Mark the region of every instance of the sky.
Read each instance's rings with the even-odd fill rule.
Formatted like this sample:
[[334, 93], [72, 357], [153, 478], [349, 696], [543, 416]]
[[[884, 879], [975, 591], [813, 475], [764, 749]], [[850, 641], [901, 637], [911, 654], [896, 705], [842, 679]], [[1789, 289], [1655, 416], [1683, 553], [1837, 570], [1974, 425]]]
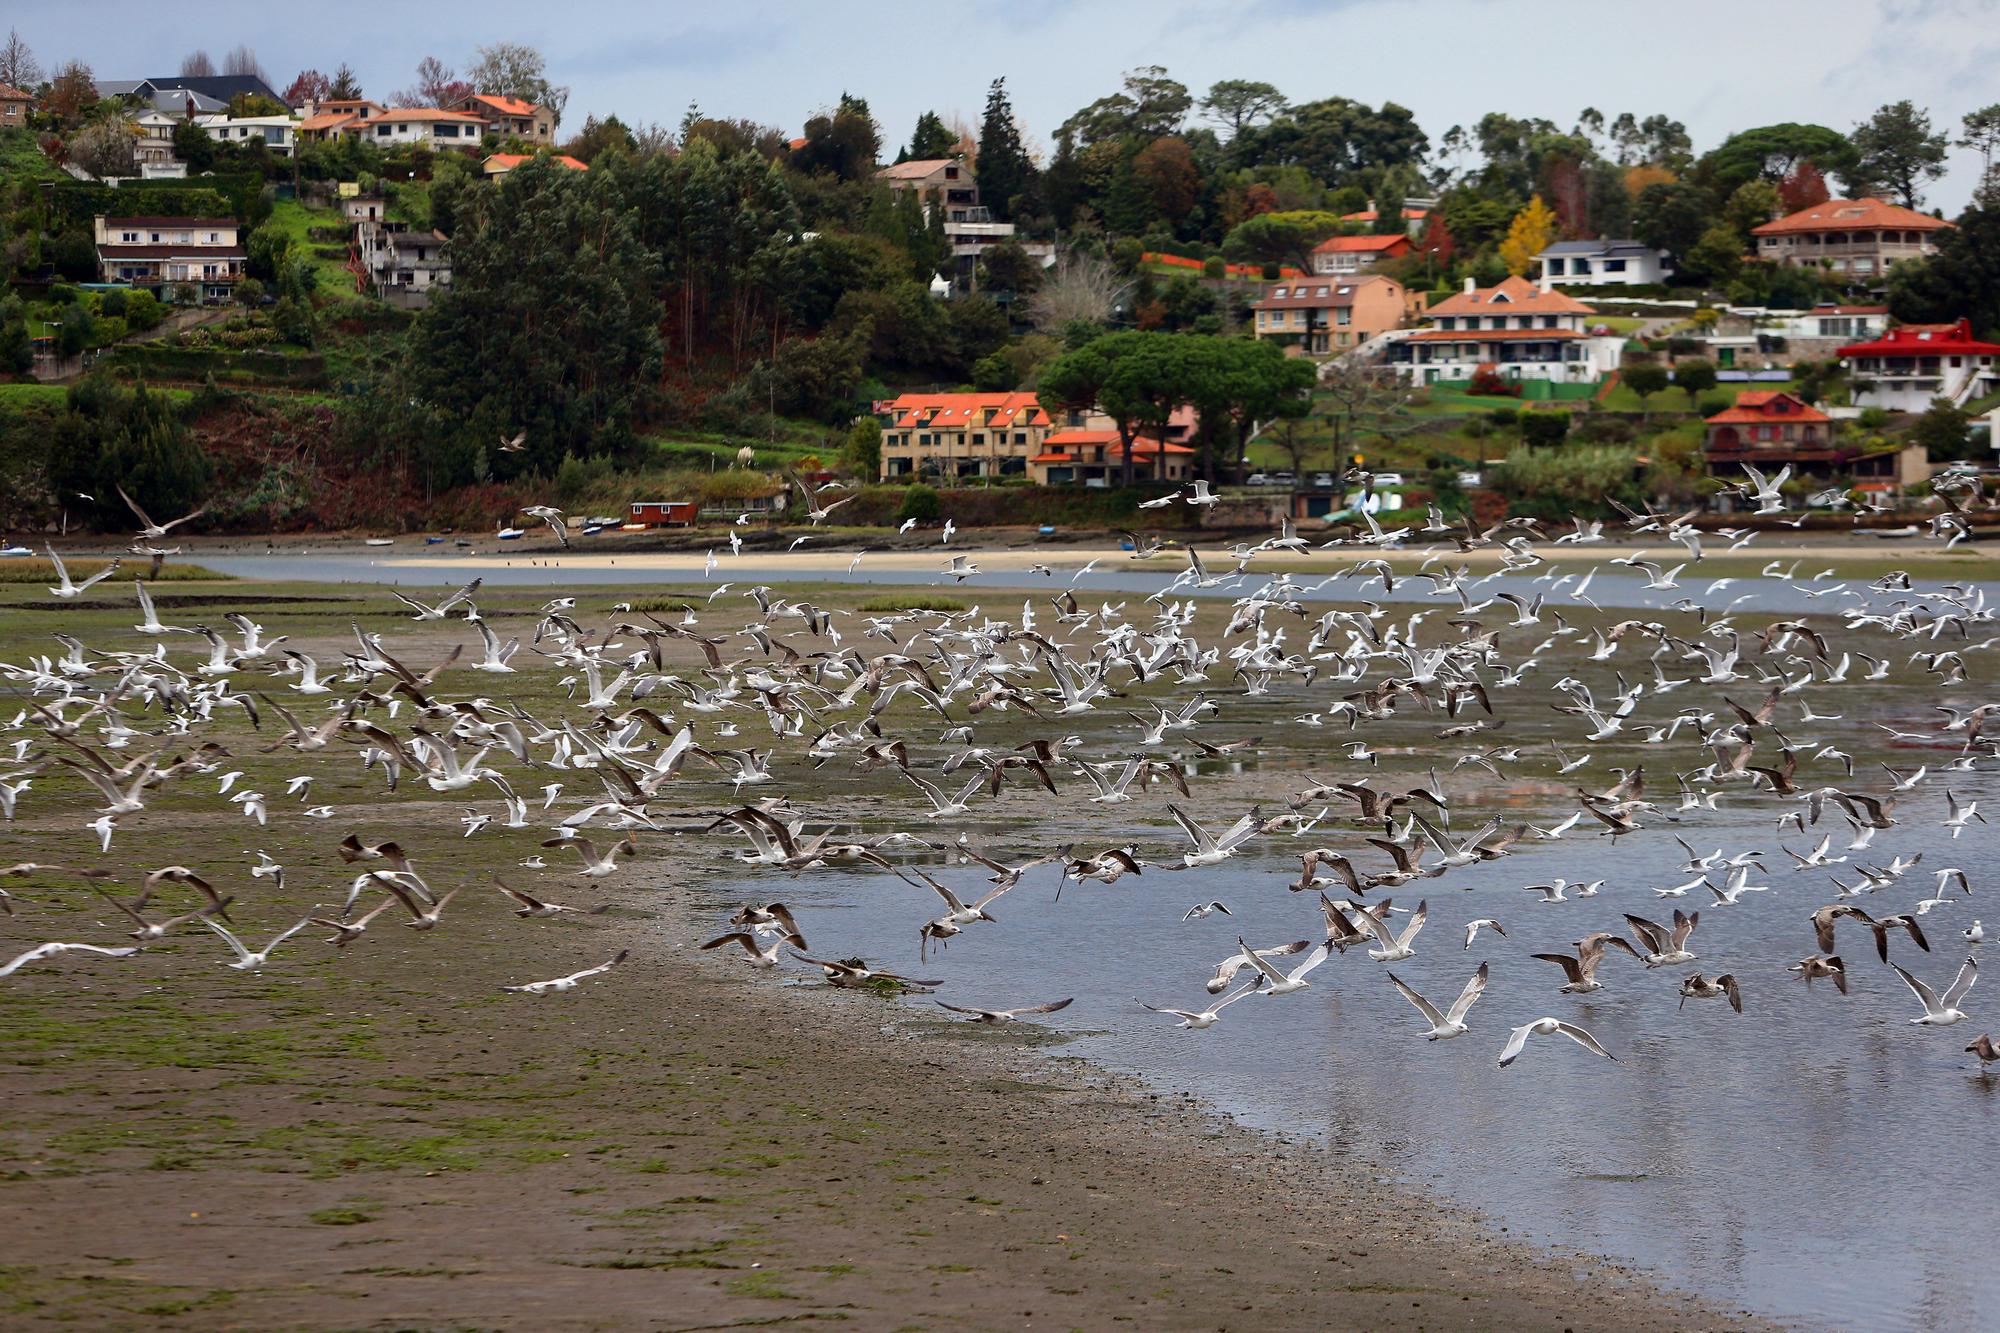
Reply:
[[[1003, 75], [1032, 147], [1046, 150], [1056, 126], [1076, 109], [1117, 89], [1124, 69], [1158, 64], [1197, 93], [1228, 77], [1269, 81], [1295, 102], [1336, 95], [1409, 106], [1432, 139], [1493, 109], [1572, 125], [1581, 108], [1666, 114], [1687, 124], [1699, 153], [1735, 129], [1791, 120], [1848, 130], [1882, 104], [1910, 97], [1955, 137], [1963, 113], [2000, 100], [2000, 0], [1644, 0], [1558, 6], [1507, 0], [1017, 0], [979, 5], [818, 0], [745, 0], [700, 6], [637, 0], [487, 0], [463, 9], [407, 7], [386, 23], [354, 7], [219, 0], [191, 8], [140, 0], [0, 0], [0, 22], [18, 29], [46, 66], [81, 57], [101, 79], [172, 74], [197, 43], [217, 58], [240, 42], [253, 48], [281, 92], [300, 68], [351, 64], [371, 97], [406, 87], [426, 53], [464, 69], [479, 41], [526, 41], [546, 53], [552, 79], [572, 88], [565, 130], [592, 114], [674, 126], [692, 101], [712, 116], [752, 118], [796, 134], [805, 118], [848, 91], [869, 99], [890, 158], [925, 109], [977, 125], [989, 81]], [[1954, 148], [1948, 176], [1928, 189], [1927, 204], [1956, 213], [1976, 184], [1976, 156]]]

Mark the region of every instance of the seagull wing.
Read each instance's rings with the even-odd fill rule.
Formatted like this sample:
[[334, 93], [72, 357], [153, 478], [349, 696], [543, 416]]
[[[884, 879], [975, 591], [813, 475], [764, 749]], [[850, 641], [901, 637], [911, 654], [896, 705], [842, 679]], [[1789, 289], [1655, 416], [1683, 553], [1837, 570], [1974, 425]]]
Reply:
[[1936, 993], [1928, 986], [1899, 965], [1892, 962], [1888, 965], [1901, 977], [1925, 1007], [1927, 1015], [1941, 1012], [1943, 1008]]
[[1555, 1031], [1570, 1038], [1587, 1049], [1598, 1055], [1615, 1060], [1615, 1056], [1600, 1044], [1593, 1035], [1579, 1026], [1558, 1019], [1555, 1024]]
[[1528, 1037], [1536, 1025], [1531, 1023], [1516, 1027], [1512, 1030], [1499, 1058], [1499, 1067], [1505, 1068], [1516, 1059], [1524, 1048]]
[[1392, 973], [1388, 973], [1388, 978], [1402, 996], [1415, 1006], [1435, 1030], [1445, 1027], [1448, 1021], [1446, 1015], [1426, 998]]
[[1483, 962], [1473, 977], [1469, 979], [1447, 1014], [1448, 1021], [1454, 1024], [1461, 1023], [1467, 1013], [1483, 993], [1488, 981], [1489, 972], [1488, 965]]
[[1976, 981], [1977, 973], [1976, 960], [1968, 957], [1954, 980], [1942, 997], [1944, 1005], [1948, 1008], [1957, 1008], [1960, 1002]]

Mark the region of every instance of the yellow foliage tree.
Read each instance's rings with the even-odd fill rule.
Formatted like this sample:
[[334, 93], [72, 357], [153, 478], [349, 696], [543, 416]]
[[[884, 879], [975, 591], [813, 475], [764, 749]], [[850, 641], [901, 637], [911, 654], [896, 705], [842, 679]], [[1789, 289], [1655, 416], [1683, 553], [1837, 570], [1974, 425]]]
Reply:
[[1677, 178], [1674, 172], [1653, 164], [1641, 164], [1627, 168], [1622, 182], [1628, 195], [1634, 202], [1647, 185], [1673, 183]]
[[1558, 229], [1558, 221], [1554, 213], [1543, 201], [1539, 195], [1535, 195], [1523, 209], [1515, 215], [1499, 248], [1499, 255], [1512, 276], [1525, 276], [1536, 255], [1555, 239]]

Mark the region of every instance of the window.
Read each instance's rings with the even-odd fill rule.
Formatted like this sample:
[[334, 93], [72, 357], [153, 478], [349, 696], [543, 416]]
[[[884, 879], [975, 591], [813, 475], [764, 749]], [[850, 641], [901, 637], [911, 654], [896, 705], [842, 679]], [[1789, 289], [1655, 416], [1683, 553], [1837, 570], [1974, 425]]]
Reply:
[[1340, 326], [1349, 326], [1352, 322], [1352, 309], [1347, 307], [1336, 308], [1335, 317], [1335, 323]]
[[1558, 257], [1549, 257], [1545, 262], [1548, 274], [1552, 276], [1562, 276], [1565, 272], [1565, 261]]
[[1627, 269], [1627, 261], [1622, 259], [1608, 259], [1603, 262], [1603, 270], [1608, 273], [1624, 273]]
[[392, 131], [392, 127], [388, 125], [384, 124], [375, 127], [376, 134], [378, 138], [388, 137]]
[[976, 432], [972, 434], [971, 443], [975, 445], [980, 445], [985, 443], [985, 436], [983, 432]]
[[1013, 443], [1019, 445], [1023, 445], [1027, 444], [1027, 434], [1024, 432], [1015, 432], [1013, 439]]
[[120, 239], [122, 243], [138, 243], [140, 235], [136, 232], [127, 231], [121, 233]]

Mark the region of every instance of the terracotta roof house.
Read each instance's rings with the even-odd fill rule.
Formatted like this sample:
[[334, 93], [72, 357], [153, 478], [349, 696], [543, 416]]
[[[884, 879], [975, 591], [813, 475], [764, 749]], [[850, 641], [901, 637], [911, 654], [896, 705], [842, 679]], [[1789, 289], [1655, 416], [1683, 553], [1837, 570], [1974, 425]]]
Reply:
[[[1433, 211], [1432, 207], [1412, 204], [1406, 201], [1400, 211], [1407, 234], [1413, 237], [1420, 234]], [[1343, 223], [1356, 224], [1372, 227], [1379, 221], [1380, 213], [1375, 202], [1371, 200], [1368, 207], [1363, 210], [1341, 215], [1340, 219]]]
[[1923, 412], [1935, 398], [1943, 397], [1958, 405], [2000, 391], [2000, 344], [1974, 339], [1969, 321], [1963, 318], [1948, 325], [1898, 325], [1876, 340], [1839, 347], [1837, 355], [1848, 367], [1855, 405]]
[[883, 426], [880, 478], [913, 478], [932, 472], [948, 480], [962, 477], [1024, 475], [1030, 458], [1043, 451], [1044, 439], [1055, 424], [1033, 393], [907, 393], [874, 406]]
[[507, 96], [476, 93], [459, 100], [452, 109], [480, 116], [499, 135], [545, 144], [553, 142], [557, 118], [555, 111], [550, 107]]
[[550, 154], [513, 154], [497, 153], [488, 156], [482, 164], [482, 172], [488, 179], [496, 179], [506, 175], [519, 166], [533, 160], [537, 156], [546, 156], [555, 163], [575, 171], [589, 171], [588, 164], [568, 155]]
[[487, 123], [482, 116], [433, 108], [392, 108], [371, 116], [360, 128], [360, 137], [385, 148], [419, 143], [435, 148], [477, 148], [487, 131]]
[[317, 102], [307, 101], [299, 108], [303, 117], [296, 130], [299, 139], [326, 140], [341, 136], [358, 137], [365, 122], [384, 113], [387, 107], [367, 99], [331, 99]]
[[[1105, 485], [1121, 477], [1127, 452], [1118, 430], [1073, 428], [1053, 432], [1046, 437], [1043, 451], [1029, 460], [1032, 479], [1040, 485]], [[1156, 440], [1147, 436], [1136, 436], [1129, 448], [1136, 476], [1179, 483], [1189, 477], [1194, 448]]]
[[1922, 445], [1870, 452], [1836, 439], [1830, 416], [1787, 391], [1744, 391], [1733, 406], [1705, 419], [1704, 455], [1711, 475], [1733, 480], [1746, 476], [1741, 465], [1748, 464], [1771, 476], [1789, 465], [1795, 476], [1825, 482], [1836, 478], [1861, 484], [1904, 486], [1927, 480], [1930, 472]]
[[0, 129], [25, 127], [34, 100], [32, 95], [10, 85], [0, 84]]
[[1468, 380], [1484, 366], [1511, 380], [1537, 379], [1580, 383], [1593, 382], [1617, 366], [1624, 342], [1620, 337], [1593, 333], [1594, 308], [1561, 292], [1544, 291], [1524, 278], [1511, 276], [1496, 286], [1482, 289], [1468, 278], [1464, 290], [1432, 304], [1426, 312], [1432, 326], [1400, 338], [1389, 350], [1388, 363], [1403, 377], [1417, 384]]
[[1379, 273], [1342, 278], [1302, 278], [1271, 285], [1263, 298], [1253, 304], [1255, 336], [1299, 348], [1311, 356], [1335, 353], [1352, 348], [1385, 331], [1403, 325], [1410, 313], [1410, 295], [1400, 282]]
[[1413, 245], [1408, 234], [1331, 237], [1314, 247], [1310, 255], [1311, 269], [1314, 274], [1340, 276], [1357, 273], [1386, 259], [1398, 258], [1409, 253]]
[[1851, 200], [1831, 200], [1752, 229], [1754, 259], [1794, 266], [1820, 266], [1859, 282], [1879, 281], [1893, 262], [1935, 253], [1937, 234], [1952, 223], [1870, 197]]

